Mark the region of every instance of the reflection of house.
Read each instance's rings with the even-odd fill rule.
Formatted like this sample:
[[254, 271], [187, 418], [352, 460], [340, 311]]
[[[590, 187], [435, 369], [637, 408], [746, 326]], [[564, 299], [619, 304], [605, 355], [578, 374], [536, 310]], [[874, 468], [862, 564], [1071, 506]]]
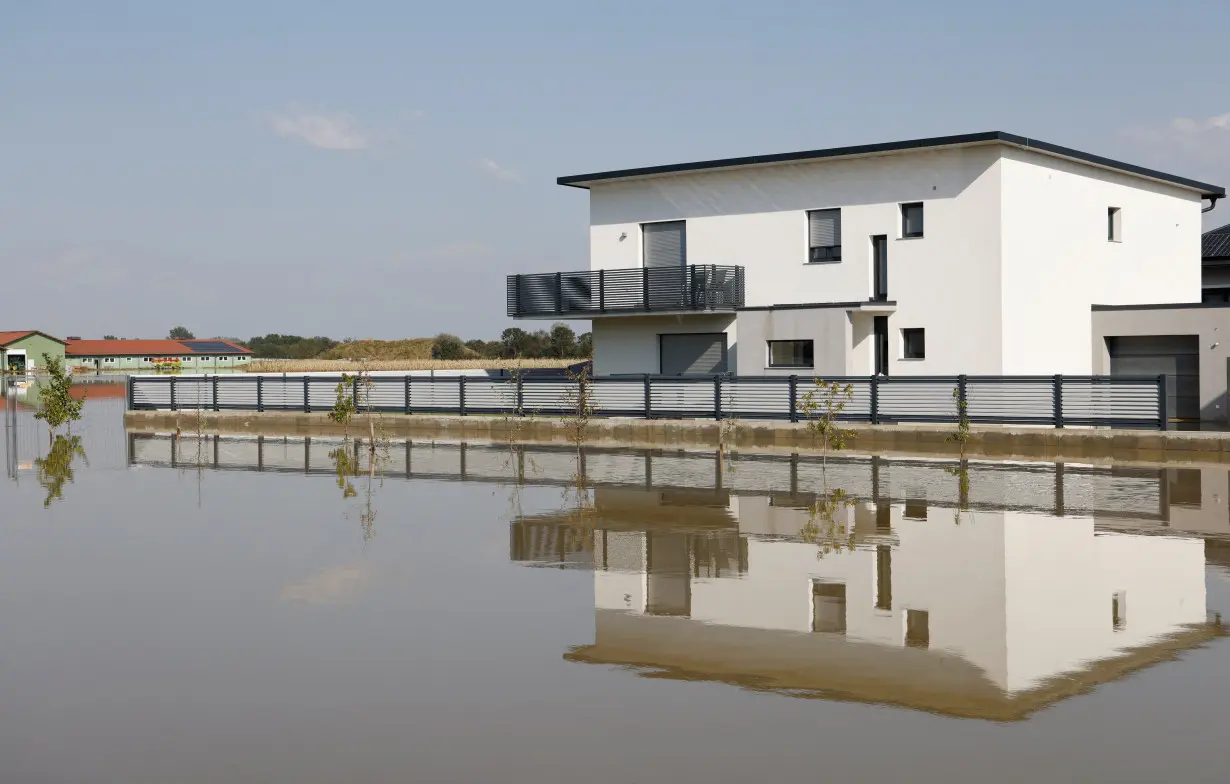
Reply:
[[[857, 504], [837, 510], [834, 524], [853, 535], [854, 546], [823, 553], [797, 535], [809, 521], [809, 509], [794, 496], [731, 495], [725, 509], [706, 507], [701, 517], [716, 524], [703, 528], [683, 508], [684, 527], [672, 528], [670, 502], [657, 491], [597, 488], [594, 492], [595, 527], [590, 530], [595, 571], [596, 640], [567, 654], [570, 660], [641, 667], [674, 677], [721, 681], [809, 696], [895, 704], [960, 716], [1010, 720], [1208, 639], [1216, 632], [1206, 624], [1204, 543], [1198, 539], [1095, 532], [1093, 518], [1010, 512], [963, 512], [922, 504]], [[568, 526], [575, 518], [567, 512], [523, 518], [514, 525]]]

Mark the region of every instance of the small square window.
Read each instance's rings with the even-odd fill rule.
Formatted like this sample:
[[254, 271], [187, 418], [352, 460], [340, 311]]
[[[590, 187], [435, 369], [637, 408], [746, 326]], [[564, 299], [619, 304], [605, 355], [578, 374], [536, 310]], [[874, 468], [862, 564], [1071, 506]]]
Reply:
[[905, 503], [904, 517], [908, 519], [921, 520], [927, 520], [927, 500], [907, 499]]
[[906, 629], [905, 642], [907, 647], [922, 648], [929, 648], [929, 612], [924, 610], [911, 610], [906, 610]]
[[812, 631], [836, 634], [845, 634], [847, 629], [846, 606], [846, 585], [841, 583], [813, 582], [813, 612]]
[[1121, 209], [1116, 207], [1110, 207], [1108, 210], [1108, 241], [1114, 242], [1118, 242], [1122, 241], [1122, 216]]
[[783, 340], [781, 341], [768, 341], [768, 367], [791, 368], [814, 368], [814, 344], [812, 340]]
[[922, 202], [901, 204], [902, 230], [902, 237], [909, 238], [924, 237], [923, 203]]
[[903, 359], [925, 359], [925, 330], [921, 328], [907, 328], [902, 330]]

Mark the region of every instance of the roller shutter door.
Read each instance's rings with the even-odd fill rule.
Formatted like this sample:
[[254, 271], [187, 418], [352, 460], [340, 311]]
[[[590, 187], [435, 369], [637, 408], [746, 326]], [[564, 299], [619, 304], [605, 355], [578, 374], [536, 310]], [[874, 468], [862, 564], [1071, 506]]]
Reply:
[[726, 335], [722, 333], [695, 333], [693, 334], [660, 334], [660, 372], [664, 375], [709, 375], [727, 373], [727, 352]]
[[1179, 336], [1125, 336], [1108, 338], [1111, 375], [1128, 376], [1155, 376], [1165, 374], [1167, 378], [1167, 413], [1170, 420], [1195, 421], [1200, 420], [1199, 375], [1199, 337], [1192, 335]]

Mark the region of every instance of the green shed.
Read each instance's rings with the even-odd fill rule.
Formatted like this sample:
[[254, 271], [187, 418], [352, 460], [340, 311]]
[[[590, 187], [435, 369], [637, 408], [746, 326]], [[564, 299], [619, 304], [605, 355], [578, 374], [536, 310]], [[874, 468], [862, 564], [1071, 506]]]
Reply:
[[44, 367], [43, 354], [64, 362], [66, 342], [42, 332], [34, 330], [0, 332], [0, 366], [7, 372], [32, 372]]

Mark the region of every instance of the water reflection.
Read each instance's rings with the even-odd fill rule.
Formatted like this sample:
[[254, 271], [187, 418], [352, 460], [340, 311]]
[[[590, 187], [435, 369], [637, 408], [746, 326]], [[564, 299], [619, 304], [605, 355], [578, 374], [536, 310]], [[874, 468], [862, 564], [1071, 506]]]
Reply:
[[593, 643], [575, 647], [565, 657], [571, 661], [634, 667], [652, 676], [724, 682], [799, 696], [890, 704], [959, 716], [1009, 721], [1220, 636], [1222, 627], [1206, 617], [1204, 541], [1194, 538], [1099, 531], [1092, 517], [981, 510], [972, 524], [952, 525], [951, 509], [934, 505], [860, 502], [831, 507], [833, 528], [850, 531], [848, 546], [828, 548], [820, 560], [808, 532], [815, 524], [815, 504], [787, 495], [726, 493], [680, 508], [681, 498], [670, 491], [596, 487], [593, 501], [601, 526], [589, 532], [550, 512], [513, 521], [510, 558], [529, 563], [593, 567], [596, 634]]
[[49, 508], [52, 500], [63, 500], [63, 489], [66, 482], [72, 482], [74, 478], [73, 461], [78, 458], [88, 465], [88, 459], [82, 445], [80, 436], [68, 435], [56, 435], [48, 453], [44, 456], [34, 459], [39, 483], [47, 492], [42, 505]]

